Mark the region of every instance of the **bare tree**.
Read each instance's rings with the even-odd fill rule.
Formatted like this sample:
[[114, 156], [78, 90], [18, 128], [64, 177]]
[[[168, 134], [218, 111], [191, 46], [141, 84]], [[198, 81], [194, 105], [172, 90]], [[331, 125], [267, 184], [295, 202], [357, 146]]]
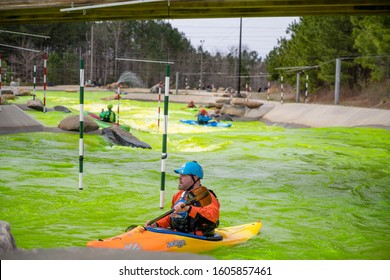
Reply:
[[[23, 82], [31, 82], [33, 75], [33, 68], [34, 62], [40, 54], [36, 52], [25, 50], [17, 50], [14, 54], [10, 56], [10, 61], [13, 65], [15, 69], [18, 69], [22, 72], [15, 73], [19, 79]], [[22, 39], [19, 44], [19, 48], [20, 47], [27, 49], [34, 49], [34, 44], [28, 39]]]

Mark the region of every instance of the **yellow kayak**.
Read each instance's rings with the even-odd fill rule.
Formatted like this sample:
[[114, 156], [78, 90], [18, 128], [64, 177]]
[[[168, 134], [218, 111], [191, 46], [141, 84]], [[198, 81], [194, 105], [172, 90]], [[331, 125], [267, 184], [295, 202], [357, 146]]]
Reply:
[[173, 231], [163, 228], [155, 228], [139, 226], [129, 231], [115, 237], [92, 241], [87, 242], [87, 247], [104, 248], [114, 248], [128, 250], [153, 251], [178, 252], [187, 252], [198, 253], [212, 250], [219, 247], [235, 245], [246, 241], [259, 233], [262, 225], [260, 221], [252, 223], [223, 228], [216, 228], [214, 236], [208, 237], [195, 235]]

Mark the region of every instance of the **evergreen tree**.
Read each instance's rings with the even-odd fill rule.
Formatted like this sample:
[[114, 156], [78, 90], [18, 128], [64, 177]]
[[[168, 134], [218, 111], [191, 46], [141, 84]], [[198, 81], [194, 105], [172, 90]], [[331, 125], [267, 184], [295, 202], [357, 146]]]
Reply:
[[372, 80], [380, 80], [384, 78], [389, 79], [390, 77], [390, 17], [388, 16], [381, 17], [377, 16], [367, 16], [363, 17], [352, 17], [351, 19], [354, 26], [353, 33], [355, 40], [354, 46], [358, 49], [362, 57], [356, 59], [357, 62], [361, 63], [362, 66], [371, 70], [371, 76]]

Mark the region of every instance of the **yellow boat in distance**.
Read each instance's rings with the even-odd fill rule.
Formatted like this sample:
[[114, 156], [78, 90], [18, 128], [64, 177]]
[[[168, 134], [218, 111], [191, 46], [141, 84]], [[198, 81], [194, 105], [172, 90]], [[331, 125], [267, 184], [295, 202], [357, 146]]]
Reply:
[[173, 231], [163, 228], [155, 228], [139, 226], [129, 231], [114, 237], [87, 242], [87, 247], [102, 248], [112, 248], [128, 250], [151, 251], [176, 252], [186, 252], [197, 253], [209, 251], [220, 247], [231, 246], [242, 243], [255, 236], [259, 233], [263, 223], [257, 222], [222, 228], [216, 228], [214, 236], [208, 237], [195, 235]]

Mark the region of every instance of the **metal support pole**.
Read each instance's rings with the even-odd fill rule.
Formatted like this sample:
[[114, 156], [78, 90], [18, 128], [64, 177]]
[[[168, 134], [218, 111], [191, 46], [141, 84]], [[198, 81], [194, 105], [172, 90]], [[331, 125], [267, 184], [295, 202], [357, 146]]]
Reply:
[[240, 92], [241, 82], [241, 56], [242, 38], [242, 18], [240, 18], [240, 32], [239, 45], [238, 62], [238, 73], [237, 90], [237, 97], [239, 97], [241, 96]]
[[299, 103], [300, 101], [300, 74], [302, 73], [298, 72], [297, 73], [296, 91], [296, 103]]
[[340, 82], [341, 64], [341, 60], [342, 59], [338, 58], [336, 60], [336, 65], [335, 82], [335, 97], [334, 104], [337, 105], [339, 104], [340, 90]]
[[270, 81], [268, 81], [267, 86], [267, 101], [270, 101], [270, 88], [271, 84], [270, 86]]
[[93, 83], [93, 63], [94, 57], [93, 59], [94, 45], [94, 33], [93, 35], [94, 31], [93, 24], [91, 26], [91, 55], [90, 72], [90, 82]]
[[178, 95], [179, 83], [179, 73], [177, 70], [176, 75], [176, 95]]
[[199, 92], [201, 91], [203, 82], [203, 45], [205, 41], [206, 40], [202, 40], [200, 41], [201, 45], [201, 58], [200, 73], [199, 88]]

